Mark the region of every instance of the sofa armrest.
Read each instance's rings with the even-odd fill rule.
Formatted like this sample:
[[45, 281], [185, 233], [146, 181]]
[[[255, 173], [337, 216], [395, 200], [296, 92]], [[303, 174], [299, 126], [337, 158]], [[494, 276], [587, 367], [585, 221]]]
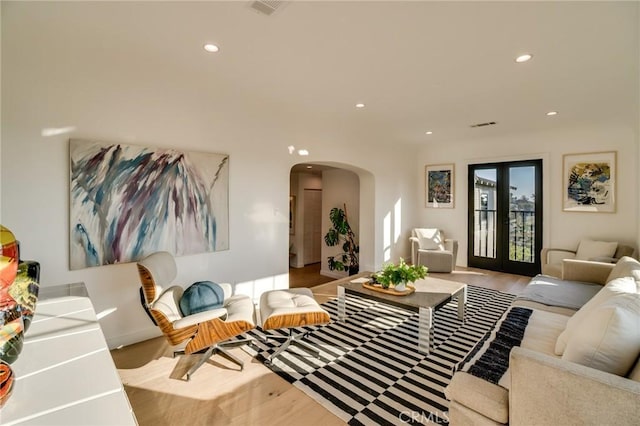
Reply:
[[603, 256], [599, 256], [597, 257], [589, 258], [589, 261], [599, 262], [606, 263], [616, 263], [619, 259], [612, 257]]
[[540, 257], [542, 265], [550, 264], [562, 261], [562, 259], [567, 258], [574, 258], [576, 254], [576, 251], [567, 249], [555, 248], [543, 248], [541, 251], [541, 257]]
[[454, 265], [452, 266], [455, 266], [457, 258], [458, 250], [458, 241], [453, 239], [445, 239], [445, 250], [450, 251], [453, 253], [453, 259]]
[[640, 383], [629, 379], [566, 361], [523, 348], [517, 347], [511, 351], [510, 362], [509, 420], [513, 425], [536, 424], [594, 425], [610, 424], [614, 425], [629, 425], [636, 424], [640, 415]]
[[563, 259], [562, 274], [561, 279], [571, 281], [578, 281], [594, 283], [604, 285], [611, 271], [615, 265], [614, 264], [572, 259]]
[[411, 243], [411, 261], [413, 265], [416, 265], [418, 261], [418, 251], [420, 248], [420, 240], [416, 237], [410, 237], [409, 239]]

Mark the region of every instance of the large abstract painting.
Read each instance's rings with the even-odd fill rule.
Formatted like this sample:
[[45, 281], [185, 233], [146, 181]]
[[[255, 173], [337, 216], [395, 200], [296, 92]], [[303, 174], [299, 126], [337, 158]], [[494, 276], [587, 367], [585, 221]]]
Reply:
[[441, 164], [439, 165], [429, 165], [425, 166], [425, 201], [426, 207], [439, 208], [454, 208], [454, 164]]
[[70, 146], [71, 180], [70, 185], [70, 269], [77, 269], [110, 264], [136, 261], [155, 251], [168, 251], [177, 256], [206, 252], [225, 250], [229, 248], [228, 182], [228, 155], [188, 152], [170, 149], [147, 148], [138, 146], [71, 139]]
[[563, 211], [593, 212], [615, 212], [615, 186], [616, 164], [616, 151], [613, 152], [602, 152], [579, 154], [565, 154], [563, 161], [563, 182], [564, 186], [563, 199]]

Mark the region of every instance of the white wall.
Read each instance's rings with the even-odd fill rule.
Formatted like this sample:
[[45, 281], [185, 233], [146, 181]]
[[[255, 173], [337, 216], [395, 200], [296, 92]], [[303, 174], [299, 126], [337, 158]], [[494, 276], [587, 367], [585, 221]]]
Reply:
[[[1, 35], [0, 38], [0, 100], [2, 97], [2, 50]], [[2, 174], [0, 171], [0, 224], [2, 224]], [[2, 164], [2, 133], [0, 128], [0, 164]], [[2, 4], [0, 1], [0, 36], [2, 33]], [[2, 102], [0, 102], [0, 118], [2, 115]]]
[[[420, 189], [421, 205], [418, 212], [420, 226], [442, 227], [448, 235], [460, 241], [458, 265], [467, 265], [467, 181], [469, 164], [539, 158], [543, 159], [543, 246], [574, 248], [582, 237], [619, 241], [636, 246], [639, 228], [638, 219], [638, 152], [636, 128], [617, 124], [604, 124], [577, 129], [567, 129], [545, 133], [512, 135], [507, 137], [478, 139], [458, 142], [441, 147], [434, 144], [422, 150], [417, 170], [424, 175], [424, 165], [432, 163], [455, 163], [455, 206], [454, 210], [424, 208], [424, 186]], [[563, 154], [617, 150], [617, 213], [578, 213], [562, 211], [562, 178]]]
[[[230, 154], [230, 250], [178, 258], [179, 282], [184, 286], [201, 279], [235, 283], [236, 291], [258, 297], [263, 290], [288, 286], [288, 201], [291, 167], [303, 158], [288, 153], [288, 145], [303, 146], [312, 153], [304, 162], [343, 162], [360, 170], [361, 204], [367, 208], [367, 216], [360, 219], [361, 267], [371, 270], [382, 264], [382, 220], [400, 197], [408, 200], [415, 191], [414, 172], [405, 166], [414, 162], [415, 151], [379, 148], [379, 141], [364, 132], [359, 138], [345, 136], [339, 129], [327, 129], [322, 120], [279, 114], [278, 108], [267, 108], [237, 96], [225, 97], [224, 84], [218, 85], [212, 72], [210, 88], [194, 84], [189, 73], [200, 72], [162, 61], [163, 55], [140, 51], [138, 56], [123, 56], [118, 39], [96, 40], [100, 32], [82, 15], [72, 28], [57, 20], [65, 14], [55, 5], [13, 4], [3, 10], [2, 114], [1, 221], [18, 237], [24, 257], [41, 262], [43, 286], [84, 281], [100, 318], [100, 322], [110, 347], [136, 342], [159, 334], [142, 310], [138, 298], [138, 279], [135, 264], [113, 265], [74, 271], [69, 271], [69, 137]], [[68, 134], [42, 137], [42, 128], [75, 126]], [[403, 231], [406, 235], [413, 209], [404, 209]], [[405, 250], [404, 244], [392, 244], [391, 254], [396, 256]], [[77, 8], [88, 8], [89, 4], [78, 4]]]
[[[640, 63], [636, 60], [636, 74], [638, 77], [638, 81], [636, 93], [636, 98], [637, 112], [636, 110], [637, 123], [635, 139], [635, 144], [636, 142], [638, 156], [637, 157], [638, 164], [640, 167]], [[636, 220], [638, 232], [636, 242], [638, 248], [640, 248], [640, 197], [639, 195], [636, 216]], [[636, 26], [636, 39], [640, 40], [640, 13], [638, 13], [638, 21], [639, 25]], [[640, 188], [640, 172], [638, 175], [636, 182], [637, 188]]]

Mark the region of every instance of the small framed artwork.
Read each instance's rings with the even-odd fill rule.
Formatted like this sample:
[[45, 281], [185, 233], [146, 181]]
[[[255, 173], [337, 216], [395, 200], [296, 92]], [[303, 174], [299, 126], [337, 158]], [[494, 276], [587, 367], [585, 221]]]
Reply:
[[289, 199], [289, 234], [294, 236], [295, 232], [295, 215], [296, 201], [295, 196], [290, 196]]
[[574, 212], [599, 212], [614, 213], [616, 209], [615, 196], [616, 178], [616, 151], [604, 152], [585, 153], [575, 154], [564, 154], [563, 159], [563, 210]]
[[425, 165], [425, 199], [426, 207], [433, 208], [454, 208], [454, 164], [439, 164], [437, 165]]

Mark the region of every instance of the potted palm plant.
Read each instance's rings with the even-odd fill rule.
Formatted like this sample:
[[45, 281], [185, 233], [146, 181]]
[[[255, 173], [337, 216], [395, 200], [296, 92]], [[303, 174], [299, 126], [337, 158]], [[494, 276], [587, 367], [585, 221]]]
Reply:
[[325, 244], [331, 247], [342, 244], [342, 253], [328, 257], [328, 266], [330, 270], [347, 271], [351, 275], [358, 273], [359, 269], [359, 247], [355, 240], [356, 236], [349, 224], [347, 214], [346, 204], [343, 204], [344, 209], [334, 208], [330, 211], [329, 217], [332, 225], [324, 237]]
[[399, 262], [397, 265], [390, 263], [384, 266], [382, 270], [374, 274], [373, 278], [376, 282], [380, 283], [383, 288], [389, 288], [392, 284], [397, 292], [406, 290], [406, 285], [414, 282], [419, 279], [424, 279], [427, 275], [428, 270], [425, 266], [419, 265], [408, 265], [401, 257]]

